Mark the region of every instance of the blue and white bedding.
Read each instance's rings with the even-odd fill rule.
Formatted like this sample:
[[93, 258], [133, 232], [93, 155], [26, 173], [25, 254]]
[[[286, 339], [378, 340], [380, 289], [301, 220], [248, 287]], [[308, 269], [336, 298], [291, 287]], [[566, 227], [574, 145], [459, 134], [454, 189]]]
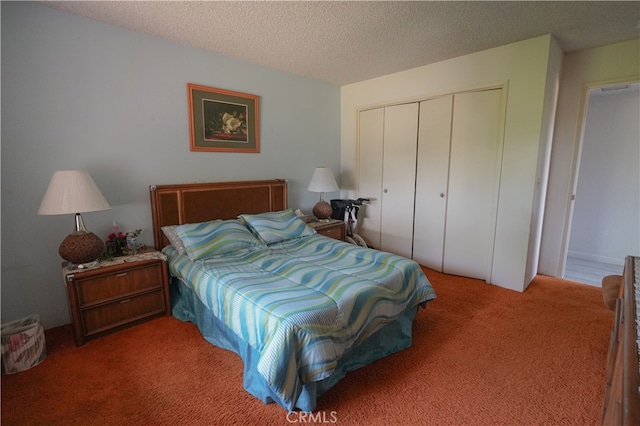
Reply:
[[[177, 233], [187, 248], [180, 254], [173, 244], [162, 251], [167, 255], [171, 274], [191, 290], [201, 304], [253, 354], [251, 364], [257, 371], [251, 372], [263, 379], [273, 399], [289, 411], [295, 408], [311, 411], [315, 406], [315, 400], [303, 403], [299, 399], [306, 385], [328, 379], [335, 373], [342, 359], [388, 325], [410, 313], [411, 321], [418, 307], [435, 298], [435, 292], [417, 263], [396, 255], [355, 246], [319, 235], [298, 220], [303, 227], [283, 238], [273, 238], [278, 232], [269, 232], [269, 244], [249, 225], [257, 218], [243, 217], [239, 220], [193, 225], [186, 232], [178, 226]], [[243, 231], [237, 225], [248, 226], [259, 242], [252, 245], [244, 241], [232, 250], [220, 250], [222, 232], [219, 228], [229, 227], [235, 233]], [[407, 346], [406, 340], [401, 343], [390, 341], [388, 349], [376, 354], [376, 359]], [[203, 246], [210, 246], [213, 239], [218, 248], [203, 255]]]

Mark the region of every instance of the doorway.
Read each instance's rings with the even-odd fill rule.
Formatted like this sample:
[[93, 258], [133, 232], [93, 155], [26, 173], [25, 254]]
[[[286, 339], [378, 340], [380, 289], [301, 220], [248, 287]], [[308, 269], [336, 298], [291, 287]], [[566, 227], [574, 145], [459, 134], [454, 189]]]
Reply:
[[637, 118], [640, 114], [640, 83], [634, 82], [591, 88], [589, 92], [588, 105], [576, 174], [573, 211], [566, 257], [564, 278], [600, 287], [603, 276], [622, 273], [625, 255], [640, 254], [640, 128]]

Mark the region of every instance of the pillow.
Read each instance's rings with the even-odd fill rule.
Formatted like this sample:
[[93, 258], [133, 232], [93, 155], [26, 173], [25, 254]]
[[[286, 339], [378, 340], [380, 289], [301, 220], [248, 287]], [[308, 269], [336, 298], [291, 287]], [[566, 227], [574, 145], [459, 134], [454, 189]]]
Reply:
[[161, 227], [162, 231], [169, 241], [170, 243], [178, 252], [181, 255], [185, 253], [185, 247], [182, 241], [176, 233], [175, 228], [179, 225], [170, 225]]
[[292, 209], [289, 209], [276, 212], [270, 212], [252, 215], [244, 214], [238, 217], [244, 220], [255, 234], [259, 236], [261, 240], [267, 244], [271, 244], [291, 239], [312, 235], [316, 233], [314, 229], [306, 225], [301, 219], [297, 217]]
[[215, 256], [217, 256], [241, 250], [253, 250], [264, 247], [264, 244], [260, 241], [238, 220], [227, 220], [223, 221], [213, 221], [191, 224], [178, 225], [175, 229], [176, 234], [183, 242], [187, 256], [193, 261]]

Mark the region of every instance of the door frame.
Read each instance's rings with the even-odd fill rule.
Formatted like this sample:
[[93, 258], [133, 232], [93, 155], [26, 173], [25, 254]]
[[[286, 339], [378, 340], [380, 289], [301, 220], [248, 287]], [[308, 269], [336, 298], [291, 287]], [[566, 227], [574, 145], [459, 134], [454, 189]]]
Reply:
[[564, 277], [565, 273], [570, 239], [571, 227], [573, 218], [581, 158], [584, 139], [590, 94], [592, 90], [596, 90], [602, 88], [617, 86], [628, 83], [633, 84], [640, 82], [640, 76], [633, 78], [622, 78], [603, 80], [584, 83], [582, 86], [579, 108], [578, 123], [578, 131], [576, 135], [573, 152], [569, 187], [571, 191], [565, 206], [566, 213], [563, 224], [563, 229], [561, 241], [560, 260], [558, 267], [558, 277]]

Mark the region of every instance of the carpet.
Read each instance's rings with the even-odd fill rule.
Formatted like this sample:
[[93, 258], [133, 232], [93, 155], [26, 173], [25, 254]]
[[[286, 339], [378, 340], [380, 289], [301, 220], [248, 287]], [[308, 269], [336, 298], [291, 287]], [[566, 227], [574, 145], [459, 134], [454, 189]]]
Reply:
[[319, 399], [316, 413], [289, 413], [275, 404], [263, 404], [242, 389], [242, 363], [237, 355], [206, 343], [195, 326], [167, 316], [75, 347], [70, 325], [45, 331], [48, 355], [40, 365], [18, 374], [2, 376], [2, 425], [272, 425], [305, 424], [384, 425], [600, 425], [604, 390], [605, 367], [613, 313], [604, 306], [599, 288], [538, 275], [523, 294], [474, 280], [425, 270], [439, 297], [418, 313], [413, 329], [415, 342], [409, 348], [353, 372]]

